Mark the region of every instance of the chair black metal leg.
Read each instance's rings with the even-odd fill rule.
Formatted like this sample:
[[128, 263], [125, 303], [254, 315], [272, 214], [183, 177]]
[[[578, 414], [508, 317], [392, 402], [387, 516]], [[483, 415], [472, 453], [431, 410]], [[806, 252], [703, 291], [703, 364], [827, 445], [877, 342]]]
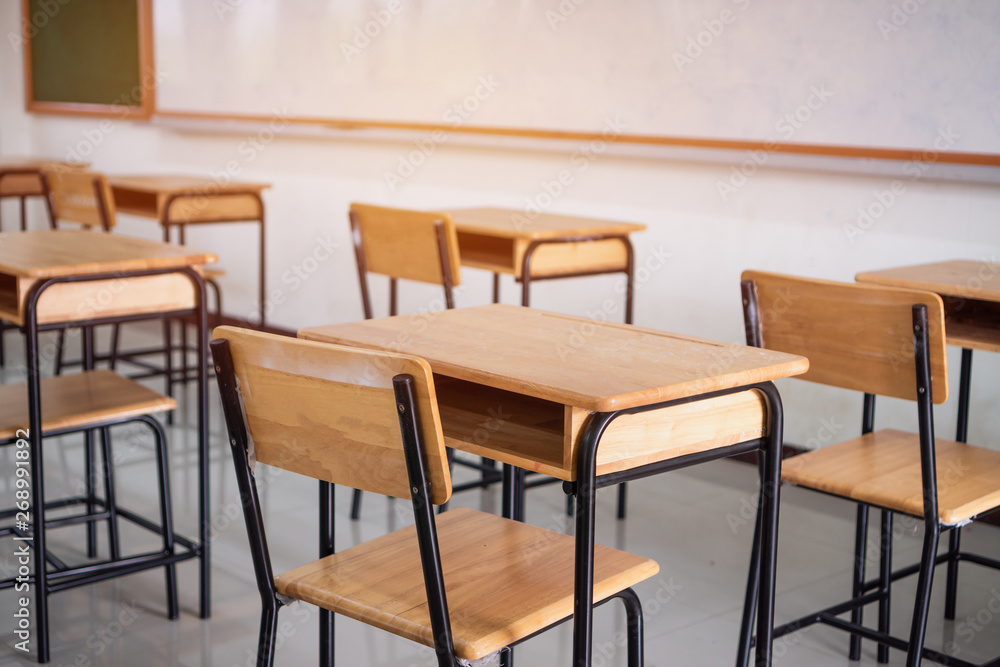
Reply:
[[[164, 361], [165, 393], [168, 397], [173, 398], [173, 380], [174, 376], [173, 372], [172, 337], [172, 320], [169, 318], [163, 318]], [[167, 414], [167, 423], [173, 425], [173, 410]]]
[[[879, 601], [878, 616], [879, 614], [878, 628], [880, 632], [888, 633], [890, 629], [890, 618], [892, 559], [892, 540], [893, 512], [886, 510], [881, 510], [881, 538], [880, 571], [879, 580], [881, 597]], [[880, 664], [886, 664], [889, 660], [889, 645], [879, 643], [877, 651], [877, 659]]]
[[513, 519], [522, 522], [525, 520], [526, 491], [525, 480], [526, 472], [524, 469], [514, 467], [514, 496], [515, 502]]
[[[88, 515], [96, 514], [97, 506], [95, 499], [95, 493], [94, 484], [96, 476], [94, 468], [94, 462], [93, 431], [85, 431], [84, 436], [84, 463], [86, 510]], [[93, 521], [88, 521], [86, 527], [87, 556], [94, 559], [97, 555], [96, 526]]]
[[906, 667], [916, 667], [920, 666], [933, 581], [934, 568], [936, 563], [940, 527], [936, 524], [926, 527], [921, 558], [921, 566], [919, 571], [914, 611], [910, 633], [909, 646], [906, 663]]
[[[752, 546], [750, 563], [738, 644], [737, 667], [745, 667], [749, 664], [760, 579], [760, 557], [762, 522], [762, 505], [759, 496]], [[758, 471], [762, 492], [764, 487], [764, 480], [766, 472], [763, 453], [758, 453]]]
[[[174, 532], [172, 520], [172, 503], [170, 490], [169, 469], [166, 436], [160, 423], [151, 417], [147, 417], [142, 420], [149, 425], [154, 434], [157, 463], [157, 470], [160, 482], [159, 494], [160, 510], [160, 520], [162, 528], [164, 554], [172, 554], [174, 550]], [[165, 566], [165, 580], [168, 616], [171, 621], [179, 617], [179, 610], [176, 576], [176, 566], [173, 562]]]
[[514, 466], [504, 463], [502, 466], [502, 482], [501, 505], [501, 516], [510, 519], [514, 519], [516, 511], [514, 474]]
[[262, 611], [258, 644], [257, 667], [273, 667], [276, 639], [278, 606], [276, 603], [272, 605], [265, 605]]
[[56, 357], [54, 369], [54, 375], [61, 375], [64, 357], [65, 339], [65, 329], [60, 329], [58, 333], [56, 347]]
[[949, 620], [954, 620], [956, 615], [957, 597], [957, 587], [959, 564], [959, 558], [961, 546], [961, 527], [956, 526], [951, 531], [949, 537], [949, 543], [946, 585], [945, 606], [945, 618]]
[[617, 519], [626, 519], [627, 503], [627, 483], [622, 483], [618, 485], [617, 508]]
[[352, 501], [350, 513], [350, 518], [357, 521], [360, 517], [361, 502], [363, 491], [354, 488], [352, 495]]
[[[328, 482], [320, 481], [319, 485], [320, 507], [319, 513], [320, 527], [319, 536], [320, 540], [319, 557], [323, 558], [335, 553], [334, 531], [335, 527], [334, 485]], [[334, 613], [328, 610], [321, 609], [319, 614], [320, 650], [320, 666], [325, 667], [334, 667], [335, 661], [334, 634]]]
[[[958, 407], [956, 430], [956, 442], [967, 442], [967, 437], [969, 413], [973, 349], [963, 349], [961, 359]], [[957, 589], [961, 532], [961, 527], [954, 527], [949, 537], [949, 557], [947, 567], [945, 601], [945, 618], [950, 621], [955, 619], [957, 600]]]
[[496, 469], [496, 461], [493, 460], [486, 457], [481, 457], [480, 459], [483, 469], [481, 473], [481, 488], [487, 489], [494, 480], [495, 480], [489, 471], [491, 469], [495, 471]]
[[109, 356], [109, 367], [111, 370], [115, 370], [117, 365], [119, 346], [120, 334], [120, 324], [116, 323], [112, 327]]
[[[868, 505], [858, 504], [856, 519], [854, 574], [852, 589], [852, 598], [856, 599], [862, 596], [864, 592], [864, 586], [867, 552], [867, 541], [869, 510]], [[861, 635], [852, 634], [850, 640], [849, 659], [856, 661], [860, 659], [861, 649]], [[851, 612], [851, 622], [857, 625], [863, 624], [863, 607], [859, 607]]]
[[[454, 450], [449, 447], [446, 450], [446, 454], [449, 472], [451, 475], [454, 471], [454, 460], [455, 462]], [[445, 502], [438, 506], [438, 513], [447, 511], [449, 502]]]
[[115, 489], [113, 458], [109, 427], [100, 428], [105, 500], [108, 517], [108, 534], [110, 559], [115, 560], [120, 559], [120, 548], [117, 509], [117, 503]]
[[627, 635], [628, 667], [644, 667], [644, 648], [642, 608], [640, 600], [633, 590], [630, 588], [620, 592], [617, 596], [623, 603], [626, 612], [627, 622]]

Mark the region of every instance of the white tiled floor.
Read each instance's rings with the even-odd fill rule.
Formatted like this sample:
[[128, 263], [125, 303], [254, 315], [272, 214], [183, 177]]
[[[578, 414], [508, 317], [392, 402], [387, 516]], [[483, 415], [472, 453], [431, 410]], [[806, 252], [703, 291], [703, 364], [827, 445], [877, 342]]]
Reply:
[[[599, 498], [599, 541], [657, 559], [661, 574], [638, 589], [645, 608], [647, 665], [725, 665], [733, 663], [751, 537], [756, 468], [742, 463], [723, 461], [631, 484], [628, 521], [615, 521], [613, 491]], [[144, 666], [175, 665], [233, 667], [252, 665], [260, 611], [233, 474], [213, 387], [212, 443], [213, 589], [212, 620], [198, 619], [197, 568], [192, 562], [179, 566], [181, 618], [166, 621], [162, 572], [153, 571], [57, 594], [51, 598], [52, 666]], [[780, 622], [842, 600], [849, 589], [854, 506], [786, 486], [782, 496], [777, 616]], [[958, 621], [943, 621], [939, 576], [928, 632], [928, 644], [977, 662], [1000, 654], [1000, 573], [963, 564]], [[269, 468], [257, 474], [269, 482], [262, 498], [272, 557], [277, 572], [312, 559], [316, 551], [317, 483]], [[337, 664], [379, 667], [429, 667], [434, 664], [432, 652], [341, 617], [337, 622]], [[846, 659], [846, 634], [816, 625], [776, 642], [776, 665], [875, 665], [874, 645], [867, 643], [860, 664]], [[148, 439], [130, 432], [117, 438], [119, 496], [123, 505], [154, 512], [154, 468]], [[370, 538], [408, 522], [406, 504], [366, 494], [361, 522], [348, 520], [349, 490], [337, 489], [337, 542], [342, 546]], [[181, 533], [195, 535], [195, 443], [189, 426], [170, 428], [175, 520]], [[277, 654], [278, 665], [316, 664], [316, 609], [297, 605], [282, 611]], [[46, 473], [49, 497], [80, 485], [82, 449], [78, 437], [46, 444]], [[571, 627], [567, 624], [517, 648], [518, 665], [568, 665]], [[612, 641], [625, 624], [619, 606], [609, 605], [596, 611], [595, 665], [625, 665], [625, 655]], [[568, 524], [563, 512], [564, 499], [557, 485], [530, 491], [528, 521], [562, 531]], [[976, 524], [965, 531], [964, 546], [995, 556], [1000, 553], [1000, 528]], [[896, 544], [896, 563], [913, 562], [919, 549], [921, 528], [901, 524]], [[914, 587], [911, 579], [895, 586], [894, 631], [904, 636]], [[15, 638], [10, 622], [0, 622], [0, 665], [32, 664], [34, 659], [14, 650]], [[61, 554], [81, 561], [82, 528], [51, 532]], [[497, 490], [456, 495], [455, 504], [495, 510]], [[0, 549], [0, 575], [7, 576], [14, 566], [12, 541], [5, 537]], [[0, 591], [0, 618], [11, 619], [16, 602], [12, 591]], [[12, 492], [9, 476], [0, 477], [0, 505], [8, 507]], [[156, 542], [136, 530], [124, 536], [140, 548]], [[0, 452], [0, 467], [10, 470], [10, 451]], [[891, 665], [903, 665], [902, 655], [893, 651]], [[181, 413], [179, 423], [186, 422], [191, 413]]]

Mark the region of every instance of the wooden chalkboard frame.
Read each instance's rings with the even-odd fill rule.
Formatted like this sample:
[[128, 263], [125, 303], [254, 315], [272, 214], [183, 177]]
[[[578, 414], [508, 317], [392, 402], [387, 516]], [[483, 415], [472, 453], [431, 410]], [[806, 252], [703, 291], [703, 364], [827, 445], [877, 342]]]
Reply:
[[[154, 114], [156, 103], [156, 80], [153, 50], [152, 0], [136, 0], [138, 11], [138, 23], [137, 28], [139, 43], [140, 100], [138, 105], [81, 103], [69, 101], [63, 102], [34, 100], [31, 40], [31, 24], [29, 0], [22, 0], [22, 37], [23, 43], [26, 110], [33, 113], [72, 115], [148, 120]], [[144, 84], [149, 79], [150, 85]]]

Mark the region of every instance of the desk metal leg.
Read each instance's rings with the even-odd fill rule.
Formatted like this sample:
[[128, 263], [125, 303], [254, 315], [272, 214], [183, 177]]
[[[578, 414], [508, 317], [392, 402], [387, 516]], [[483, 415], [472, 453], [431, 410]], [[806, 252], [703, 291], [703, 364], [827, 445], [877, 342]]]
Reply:
[[761, 514], [764, 519], [761, 534], [761, 576], [757, 616], [757, 639], [755, 661], [757, 667], [771, 666], [772, 657], [773, 629], [775, 597], [777, 542], [780, 495], [780, 475], [783, 435], [783, 411], [780, 396], [772, 383], [767, 383], [759, 387], [767, 399], [769, 420], [766, 452], [764, 456], [766, 464], [764, 485], [761, 497]]
[[587, 424], [582, 435], [577, 464], [575, 554], [573, 667], [590, 667], [592, 656], [594, 550], [595, 538], [596, 456], [598, 445], [605, 430], [618, 413], [593, 413], [588, 419]]
[[[31, 477], [31, 517], [33, 521], [31, 545], [34, 549], [32, 556], [34, 571], [35, 599], [34, 620], [38, 663], [47, 663], [50, 659], [48, 612], [48, 582], [45, 574], [46, 562], [45, 555], [47, 547], [45, 531], [44, 486], [42, 442], [40, 387], [38, 348], [38, 333], [33, 302], [29, 302], [26, 312], [26, 347], [28, 383], [30, 463]], [[28, 542], [22, 542], [22, 546], [27, 547]]]
[[210, 555], [211, 531], [209, 473], [209, 435], [207, 322], [206, 297], [205, 283], [200, 274], [191, 269], [185, 270], [195, 283], [197, 291], [197, 329], [198, 333], [197, 354], [198, 418], [199, 438], [199, 494], [200, 532], [199, 538], [200, 556], [200, 578], [201, 590], [200, 615], [204, 620], [211, 616], [211, 570]]
[[764, 393], [768, 403], [769, 424], [766, 448], [758, 451], [758, 470], [761, 481], [761, 486], [741, 628], [736, 661], [737, 667], [746, 667], [749, 661], [755, 613], [757, 630], [755, 662], [756, 667], [771, 666], [772, 655], [777, 546], [778, 512], [780, 501], [780, 471], [783, 436], [783, 410], [779, 394], [771, 382], [757, 387]]
[[[756, 514], [755, 528], [752, 543], [750, 567], [744, 600], [744, 607], [738, 644], [737, 667], [746, 667], [749, 663], [750, 654], [752, 646], [754, 619], [756, 613], [759, 588], [760, 547], [761, 543], [762, 521], [760, 494], [758, 501], [758, 510]], [[758, 452], [757, 462], [759, 478], [762, 484], [761, 491], [763, 491], [763, 482], [766, 472], [766, 462], [762, 453]]]

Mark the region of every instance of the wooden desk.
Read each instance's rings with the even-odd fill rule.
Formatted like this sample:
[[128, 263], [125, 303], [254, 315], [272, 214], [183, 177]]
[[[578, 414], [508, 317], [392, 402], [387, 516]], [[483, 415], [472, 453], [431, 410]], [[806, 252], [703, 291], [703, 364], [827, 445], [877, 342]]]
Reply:
[[633, 250], [629, 234], [647, 229], [643, 224], [615, 222], [547, 213], [529, 214], [522, 211], [492, 208], [448, 209], [456, 227], [462, 265], [494, 271], [494, 303], [499, 302], [499, 273], [509, 274], [522, 283], [522, 305], [528, 306], [531, 281], [610, 273], [624, 273], [626, 277], [626, 322], [632, 322], [633, 272]]
[[[781, 403], [770, 380], [805, 373], [809, 362], [801, 357], [652, 330], [503, 305], [497, 305], [302, 329], [300, 338], [404, 352], [426, 358], [435, 373], [435, 385], [446, 445], [563, 479], [576, 497], [577, 573], [577, 610], [591, 608], [594, 525], [594, 498], [597, 488], [747, 451], [764, 450], [767, 463], [763, 499], [762, 571], [771, 573], [760, 586], [758, 664], [769, 664], [773, 603], [773, 570], [781, 444]], [[577, 613], [574, 632], [574, 665], [590, 664], [592, 615]], [[505, 496], [505, 514], [511, 516], [513, 494]], [[493, 429], [485, 439], [480, 432], [485, 422]]]
[[109, 179], [118, 212], [157, 220], [162, 225], [164, 242], [171, 242], [171, 228], [178, 228], [178, 242], [183, 246], [186, 242], [185, 228], [189, 225], [235, 222], [255, 222], [259, 224], [259, 281], [258, 292], [261, 326], [265, 323], [264, 305], [266, 301], [266, 240], [262, 191], [271, 186], [264, 184], [231, 182], [223, 185], [210, 178], [179, 175], [152, 175], [148, 176], [117, 176]]
[[[201, 616], [206, 619], [210, 614], [208, 478], [207, 368], [205, 290], [199, 267], [215, 261], [215, 255], [147, 240], [75, 230], [51, 230], [0, 234], [0, 316], [19, 324], [26, 334], [26, 345], [31, 467], [31, 501], [34, 526], [45, 524], [39, 362], [38, 332], [60, 328], [70, 323], [100, 324], [157, 313], [194, 313], [199, 327], [198, 359], [199, 534], [196, 542], [177, 536], [176, 541], [191, 550], [175, 559], [200, 558]], [[36, 580], [33, 622], [47, 623], [47, 579]], [[35, 531], [33, 559], [35, 573], [46, 570], [44, 531]], [[39, 646], [39, 661], [48, 660], [48, 646]]]
[[956, 441], [966, 442], [970, 396], [972, 353], [973, 349], [1000, 353], [1000, 265], [985, 261], [953, 260], [941, 262], [901, 267], [857, 274], [856, 281], [861, 282], [932, 291], [940, 295], [944, 301], [946, 336], [947, 343], [963, 348], [960, 376]]
[[40, 177], [41, 171], [45, 169], [68, 168], [83, 168], [89, 165], [84, 163], [76, 164], [53, 160], [29, 158], [2, 158], [0, 162], [0, 199], [10, 197], [17, 197], [20, 201], [20, 231], [26, 231], [26, 201], [28, 197], [43, 196], [44, 192]]

